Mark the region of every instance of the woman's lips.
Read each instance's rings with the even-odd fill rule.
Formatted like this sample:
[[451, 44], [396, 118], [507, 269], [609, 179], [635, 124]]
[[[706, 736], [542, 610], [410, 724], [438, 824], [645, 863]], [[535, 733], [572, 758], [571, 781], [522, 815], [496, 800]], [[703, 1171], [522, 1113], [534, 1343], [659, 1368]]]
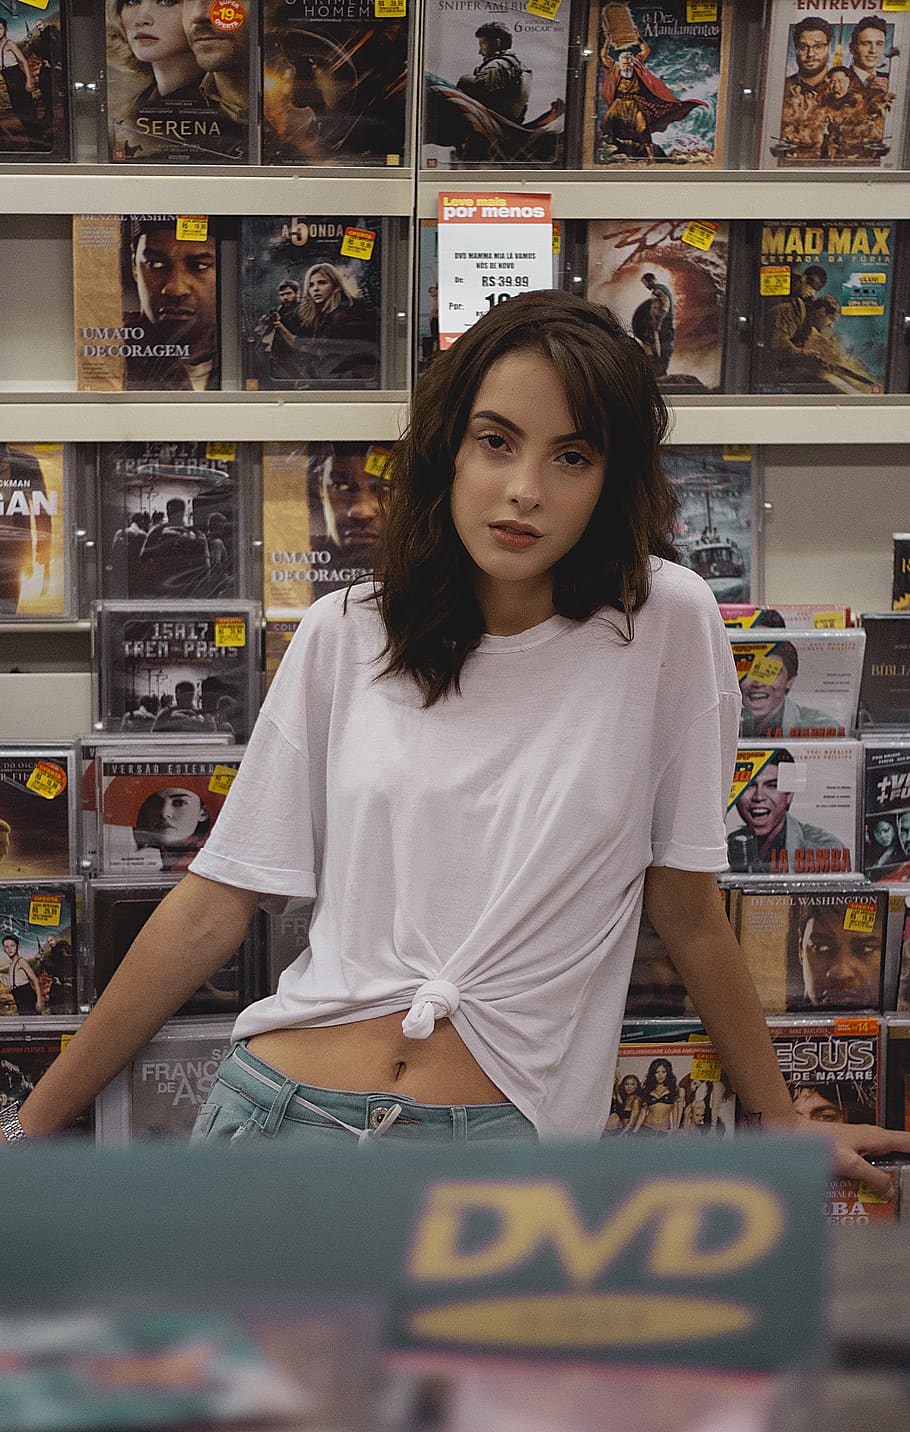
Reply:
[[526, 550], [536, 544], [540, 539], [540, 535], [529, 531], [520, 531], [509, 527], [490, 525], [489, 529], [494, 540], [504, 549], [520, 551]]

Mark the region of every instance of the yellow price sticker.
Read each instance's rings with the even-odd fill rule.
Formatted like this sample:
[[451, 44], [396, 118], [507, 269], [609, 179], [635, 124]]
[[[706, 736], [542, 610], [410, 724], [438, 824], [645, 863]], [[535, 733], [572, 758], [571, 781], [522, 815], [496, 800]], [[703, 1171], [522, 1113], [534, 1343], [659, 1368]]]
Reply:
[[216, 764], [208, 784], [208, 790], [213, 793], [223, 795], [227, 794], [237, 774], [237, 767]]
[[208, 215], [179, 215], [176, 222], [176, 237], [178, 241], [186, 241], [205, 242], [208, 236]]
[[56, 927], [60, 925], [62, 905], [62, 898], [58, 896], [38, 896], [34, 895], [30, 897], [29, 912], [29, 924], [48, 927]]
[[813, 627], [817, 629], [842, 629], [846, 627], [845, 613], [841, 611], [820, 611], [813, 614]]
[[49, 4], [49, 0], [23, 0], [23, 2], [33, 8], [41, 10], [46, 10]]
[[863, 1182], [859, 1182], [857, 1186], [857, 1196], [859, 1201], [863, 1203], [882, 1204], [888, 1203], [892, 1201], [877, 1193], [867, 1184]]
[[791, 291], [791, 274], [790, 266], [765, 266], [760, 269], [760, 296], [789, 296]]
[[687, 0], [686, 11], [687, 23], [709, 23], [716, 22], [718, 18], [718, 5], [717, 0], [706, 0], [702, 3], [698, 0]]
[[876, 904], [859, 900], [850, 900], [847, 905], [844, 916], [843, 927], [845, 931], [867, 934], [871, 934], [874, 930], [876, 921], [877, 909]]
[[377, 478], [384, 477], [388, 460], [390, 455], [389, 449], [372, 444], [368, 450], [364, 466], [367, 473]]
[[562, 0], [527, 0], [525, 8], [528, 13], [547, 20], [555, 20], [561, 7]]
[[702, 251], [707, 251], [711, 248], [718, 230], [718, 225], [710, 221], [690, 221], [681, 237], [683, 242]]
[[882, 0], [882, 9], [886, 12], [903, 12], [910, 11], [910, 0]]
[[884, 306], [880, 304], [868, 303], [849, 303], [841, 306], [841, 312], [842, 316], [883, 316], [884, 312]]
[[758, 683], [772, 685], [784, 666], [782, 660], [769, 656], [758, 656], [752, 662], [747, 673], [749, 679]]
[[215, 620], [215, 644], [220, 647], [244, 647], [246, 643], [246, 621], [241, 617], [236, 618], [219, 618]]
[[236, 443], [212, 441], [206, 444], [205, 456], [208, 461], [224, 461], [231, 462], [236, 459]]
[[371, 259], [376, 237], [375, 231], [355, 228], [346, 228], [340, 250], [342, 256], [356, 259], [367, 260]]
[[378, 19], [401, 18], [406, 18], [406, 0], [374, 0], [374, 17]]
[[60, 1048], [61, 1053], [67, 1046], [75, 1036], [74, 1033], [63, 1033], [60, 1038]]
[[691, 1076], [694, 1081], [718, 1081], [721, 1077], [721, 1068], [720, 1061], [716, 1058], [701, 1056], [692, 1059]]
[[751, 461], [752, 455], [752, 450], [750, 445], [742, 444], [723, 445], [722, 452], [722, 456], [725, 461], [729, 461], [744, 462]]
[[387, 167], [399, 167], [401, 162], [401, 155], [397, 153], [392, 154], [387, 154], [385, 161]]
[[557, 256], [561, 251], [561, 226], [559, 221], [553, 221], [552, 226], [552, 253]]
[[35, 765], [26, 782], [26, 788], [43, 798], [53, 800], [66, 788], [66, 775], [62, 768], [55, 763], [40, 761]]

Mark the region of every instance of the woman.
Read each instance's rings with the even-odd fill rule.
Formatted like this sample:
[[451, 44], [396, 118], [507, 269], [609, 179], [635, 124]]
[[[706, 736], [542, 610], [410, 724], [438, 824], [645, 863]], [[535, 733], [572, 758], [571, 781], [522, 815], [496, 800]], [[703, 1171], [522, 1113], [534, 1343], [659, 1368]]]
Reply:
[[159, 851], [162, 870], [169, 873], [187, 870], [193, 857], [202, 847], [211, 827], [211, 818], [207, 808], [199, 795], [191, 790], [167, 787], [155, 792], [144, 800], [139, 810], [133, 830], [133, 836], [137, 849], [152, 847]]
[[9, 963], [3, 975], [11, 993], [19, 1015], [44, 1014], [45, 1004], [38, 978], [32, 966], [20, 953], [20, 940], [15, 934], [7, 933], [2, 937], [2, 950]]
[[357, 378], [365, 381], [378, 381], [378, 316], [375, 309], [364, 297], [351, 275], [331, 262], [317, 262], [307, 270], [295, 316], [295, 332], [278, 318], [272, 329], [272, 358], [304, 379], [319, 379], [328, 387], [332, 381]]
[[[709, 587], [671, 559], [672, 492], [658, 465], [668, 415], [645, 356], [608, 310], [569, 295], [544, 291], [499, 304], [432, 364], [415, 391], [408, 431], [392, 451], [384, 549], [377, 579], [325, 597], [308, 609], [274, 679], [236, 779], [205, 849], [146, 924], [89, 1017], [21, 1109], [21, 1126], [0, 1114], [6, 1136], [46, 1135], [63, 1127], [240, 943], [259, 903], [278, 913], [313, 901], [308, 949], [280, 976], [276, 993], [240, 1014], [234, 1046], [199, 1115], [195, 1137], [227, 1142], [276, 1136], [295, 1142], [600, 1136], [609, 1115], [623, 1011], [642, 904], [686, 984], [751, 1122], [789, 1130], [808, 1127], [794, 1112], [745, 963], [718, 901], [715, 874], [726, 863], [723, 815], [736, 748], [740, 696], [728, 638]], [[832, 1134], [838, 1170], [888, 1194], [890, 1177], [864, 1162], [860, 1151], [910, 1150], [910, 1134], [846, 1126]]]
[[632, 1132], [643, 1130], [648, 1132], [673, 1133], [678, 1129], [680, 1112], [680, 1093], [677, 1079], [669, 1063], [663, 1059], [655, 1059], [650, 1064], [644, 1080], [641, 1107]]
[[636, 1074], [627, 1074], [619, 1080], [613, 1109], [607, 1124], [607, 1131], [626, 1135], [637, 1125], [643, 1105], [643, 1085]]
[[869, 879], [875, 879], [900, 863], [904, 858], [894, 822], [886, 817], [880, 817], [871, 824], [871, 829], [867, 823], [866, 840], [866, 854], [864, 868]]
[[8, 25], [5, 19], [0, 18], [0, 71], [11, 109], [17, 117], [25, 130], [29, 131], [34, 126], [34, 110], [33, 95], [35, 87], [34, 78], [28, 61], [19, 46], [8, 37]]
[[[203, 77], [190, 49], [183, 26], [181, 0], [108, 0], [108, 58], [123, 69], [146, 80], [145, 86], [122, 107], [114, 99], [112, 119], [118, 130], [125, 128], [135, 138], [136, 121], [142, 114], [155, 109], [178, 110], [182, 104], [199, 103], [199, 85]], [[144, 133], [141, 141], [145, 147], [150, 141]]]

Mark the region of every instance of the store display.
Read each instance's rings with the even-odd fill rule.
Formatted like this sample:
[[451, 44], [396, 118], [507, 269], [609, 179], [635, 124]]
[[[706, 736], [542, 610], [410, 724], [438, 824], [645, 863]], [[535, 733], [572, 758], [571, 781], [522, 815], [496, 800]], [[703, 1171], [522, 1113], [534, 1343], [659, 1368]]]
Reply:
[[910, 612], [892, 613], [863, 613], [859, 619], [866, 634], [866, 646], [860, 688], [858, 722], [861, 729], [907, 727], [910, 723]]
[[[588, 52], [596, 58], [589, 63], [583, 167], [646, 166], [665, 163], [698, 168], [722, 166], [725, 159], [725, 131], [733, 7], [729, 0], [707, 7], [694, 6], [683, 0], [665, 0], [661, 3], [591, 4]], [[692, 12], [711, 11], [711, 18]]]
[[143, 5], [131, 0], [109, 0], [103, 11], [107, 126], [102, 146], [106, 160], [126, 164], [187, 164], [208, 165], [250, 163], [257, 148], [253, 100], [251, 54], [255, 39], [256, 2], [247, 0], [232, 6], [229, 21], [205, 0]]
[[360, 389], [381, 387], [381, 317], [383, 310], [383, 219], [328, 215], [320, 218], [257, 216], [243, 219], [241, 241], [241, 312], [243, 385], [247, 389]]
[[[0, 1032], [0, 1109], [21, 1105], [59, 1054], [76, 1026], [72, 1025], [65, 1032], [58, 1029], [38, 1032]], [[93, 1112], [91, 1108], [66, 1129], [67, 1134], [90, 1135], [94, 1123]]]
[[895, 738], [864, 739], [863, 871], [870, 880], [897, 882], [910, 881], [910, 739]]
[[258, 705], [259, 671], [259, 607], [253, 604], [229, 601], [208, 605], [159, 601], [149, 604], [104, 602], [96, 605], [95, 654], [99, 729], [140, 737], [183, 734], [225, 733], [242, 743], [249, 735]]
[[81, 881], [4, 880], [0, 881], [0, 1016], [20, 1017], [33, 1015], [76, 1014], [79, 1009], [78, 961], [83, 903], [83, 890]]
[[880, 1017], [871, 1015], [768, 1018], [768, 1024], [780, 1068], [796, 1109], [804, 1117], [821, 1122], [855, 1124], [880, 1123], [884, 1098], [883, 1023]]
[[267, 919], [267, 943], [269, 976], [268, 983], [271, 990], [275, 989], [282, 971], [306, 951], [312, 906], [297, 906], [289, 912], [269, 915]]
[[220, 388], [220, 338], [218, 312], [218, 275], [219, 249], [215, 219], [161, 214], [106, 215], [74, 214], [73, 219], [73, 271], [77, 389], [86, 392], [113, 392], [131, 390], [200, 391]]
[[279, 619], [267, 616], [265, 620], [264, 649], [264, 681], [267, 692], [303, 614], [303, 610]]
[[7, 744], [0, 748], [0, 878], [7, 880], [65, 876], [75, 872], [77, 863], [74, 772], [75, 758], [73, 746], [57, 744]]
[[777, 629], [751, 628], [747, 637], [731, 629], [729, 635], [743, 702], [740, 723], [741, 737], [828, 738], [852, 735], [855, 726], [865, 635], [861, 630], [789, 630], [786, 640], [780, 640]]
[[897, 611], [910, 609], [910, 533], [894, 533], [892, 537], [893, 549], [892, 609]]
[[0, 623], [5, 619], [24, 620], [65, 619], [77, 615], [78, 603], [72, 548], [74, 517], [72, 450], [63, 443], [4, 443], [0, 444]]
[[571, 3], [536, 7], [530, 14], [523, 0], [477, 0], [468, 7], [454, 7], [443, 0], [426, 0], [423, 39], [424, 80], [423, 163], [426, 168], [462, 168], [475, 166], [554, 167], [566, 164], [566, 118], [573, 108], [573, 83], [570, 71]]
[[758, 749], [747, 741], [740, 741], [726, 819], [728, 860], [733, 874], [797, 876], [840, 876], [857, 870], [856, 839], [861, 743], [849, 740], [822, 743], [805, 740], [770, 744]]
[[697, 1017], [697, 1011], [665, 947], [644, 911], [641, 918], [625, 1005], [625, 1019], [683, 1016]]
[[754, 339], [751, 386], [758, 393], [876, 395], [886, 391], [892, 290], [892, 267], [896, 232], [894, 223], [768, 221], [762, 223], [754, 305]]
[[587, 227], [587, 297], [612, 309], [649, 358], [662, 389], [668, 393], [711, 393], [722, 389], [729, 240], [729, 223], [662, 220], [641, 221], [591, 220]]
[[613, 1100], [605, 1135], [699, 1133], [703, 1135], [730, 1136], [735, 1132], [735, 1100], [732, 1087], [722, 1070], [715, 1050], [697, 1021], [646, 1020], [624, 1022], [619, 1048]]
[[69, 0], [41, 0], [25, 4], [5, 3], [0, 21], [0, 162], [67, 161], [70, 156], [70, 103]]
[[98, 448], [101, 596], [115, 599], [239, 597], [246, 594], [250, 539], [247, 526], [245, 450], [232, 443], [102, 443]]
[[729, 628], [748, 629], [756, 627], [771, 628], [839, 629], [851, 627], [853, 623], [851, 609], [847, 606], [841, 606], [823, 603], [801, 604], [784, 604], [776, 603], [761, 607], [752, 605], [721, 602], [719, 606], [724, 623]]
[[172, 1021], [134, 1060], [130, 1067], [130, 1132], [133, 1139], [188, 1139], [200, 1106], [208, 1093], [220, 1062], [230, 1049], [230, 1024], [213, 1025]]
[[381, 164], [396, 167], [406, 162], [406, 146], [410, 24], [415, 7], [375, 5], [374, 0], [345, 0], [328, 6], [312, 0], [264, 0], [262, 15], [262, 163], [267, 164]]
[[665, 446], [662, 451], [663, 470], [675, 489], [678, 505], [673, 533], [682, 563], [697, 572], [710, 586], [718, 602], [741, 601], [750, 597], [758, 565], [755, 549], [757, 526], [755, 515], [760, 496], [760, 483], [751, 449], [733, 454], [719, 446]]
[[901, 1207], [899, 1165], [892, 1165], [892, 1172], [899, 1174], [895, 1181], [895, 1197], [889, 1200], [879, 1197], [865, 1183], [845, 1178], [831, 1179], [826, 1188], [824, 1212], [827, 1224], [835, 1228], [850, 1228], [863, 1227], [873, 1223], [892, 1223], [898, 1220]]
[[803, 0], [772, 0], [765, 33], [764, 77], [758, 167], [769, 169], [812, 166], [899, 169], [907, 109], [907, 58], [910, 53], [910, 16], [881, 12], [903, 8], [889, 3], [853, 5], [849, 15], [844, 5], [812, 6], [813, 12], [826, 8], [827, 14], [811, 13]]
[[907, 905], [905, 896], [905, 901], [902, 924], [897, 976], [897, 990], [894, 1008], [900, 1012], [910, 1011], [910, 905]]
[[910, 1016], [890, 1014], [885, 1019], [886, 1034], [885, 1120], [888, 1128], [910, 1131]]

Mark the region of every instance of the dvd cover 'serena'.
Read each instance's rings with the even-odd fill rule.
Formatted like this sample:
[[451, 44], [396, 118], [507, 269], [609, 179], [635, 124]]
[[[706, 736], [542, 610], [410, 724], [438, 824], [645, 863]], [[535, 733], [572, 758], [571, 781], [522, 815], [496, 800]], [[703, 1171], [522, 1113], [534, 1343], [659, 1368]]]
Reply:
[[722, 1069], [715, 1049], [696, 1020], [644, 1019], [624, 1019], [619, 1047], [611, 1108], [604, 1135], [671, 1135], [687, 1133], [728, 1137], [735, 1133], [735, 1098], [732, 1085]]
[[72, 547], [74, 530], [72, 456], [70, 445], [59, 443], [0, 443], [0, 624], [6, 618], [14, 621], [64, 619], [78, 615], [78, 601]]
[[0, 20], [0, 163], [48, 161], [60, 163], [69, 160], [71, 147], [69, 13], [68, 0], [42, 0], [31, 4], [5, 3]]

